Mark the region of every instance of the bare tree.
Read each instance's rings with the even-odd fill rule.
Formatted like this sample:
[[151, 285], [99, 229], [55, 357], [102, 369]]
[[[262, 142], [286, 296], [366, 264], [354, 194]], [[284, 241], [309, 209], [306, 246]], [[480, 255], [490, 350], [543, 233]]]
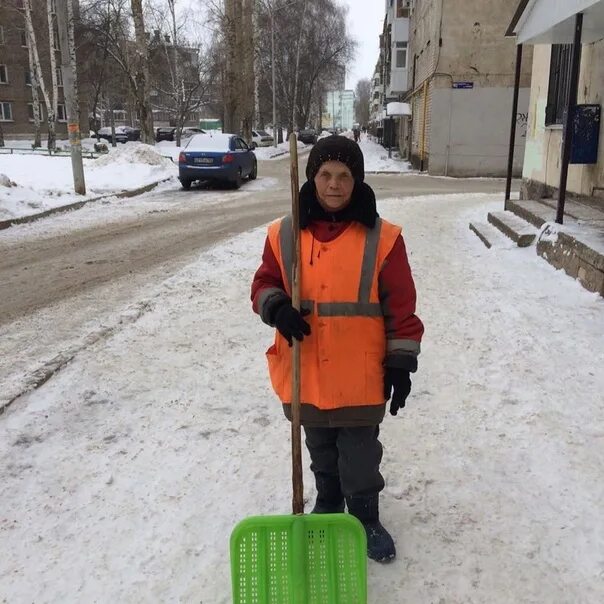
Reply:
[[[49, 149], [54, 149], [56, 137], [55, 131], [56, 119], [56, 114], [54, 110], [55, 105], [55, 101], [49, 94], [44, 79], [39, 54], [36, 33], [33, 24], [31, 0], [23, 0], [23, 4], [26, 36], [31, 55], [32, 76], [32, 90], [35, 84], [38, 85], [42, 93], [46, 107], [47, 113], [48, 139], [48, 145]], [[54, 53], [54, 48], [50, 48], [50, 53]], [[35, 100], [34, 102], [34, 113], [35, 111]]]
[[56, 149], [56, 125], [58, 106], [58, 89], [56, 51], [58, 47], [58, 41], [56, 29], [55, 7], [53, 0], [46, 0], [46, 8], [48, 33], [50, 72], [52, 90], [51, 99], [52, 107], [47, 106], [49, 114], [52, 112], [53, 119], [51, 128], [49, 119], [48, 142], [48, 149]]
[[371, 81], [368, 79], [362, 79], [357, 82], [355, 90], [355, 104], [354, 108], [355, 112], [355, 119], [357, 123], [366, 126], [369, 122], [371, 94]]
[[131, 8], [134, 25], [135, 35], [135, 44], [136, 50], [134, 64], [134, 72], [131, 76], [135, 83], [135, 90], [136, 106], [138, 114], [141, 132], [141, 137], [144, 143], [154, 144], [153, 116], [149, 98], [149, 59], [142, 4], [142, 0], [131, 0]]

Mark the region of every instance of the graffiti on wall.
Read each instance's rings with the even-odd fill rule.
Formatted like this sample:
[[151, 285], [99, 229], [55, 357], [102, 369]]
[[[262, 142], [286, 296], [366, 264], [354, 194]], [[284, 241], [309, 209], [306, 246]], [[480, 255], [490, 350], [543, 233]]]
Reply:
[[528, 116], [528, 112], [525, 113], [519, 112], [516, 115], [517, 136], [519, 136], [522, 138], [526, 138], [527, 134]]

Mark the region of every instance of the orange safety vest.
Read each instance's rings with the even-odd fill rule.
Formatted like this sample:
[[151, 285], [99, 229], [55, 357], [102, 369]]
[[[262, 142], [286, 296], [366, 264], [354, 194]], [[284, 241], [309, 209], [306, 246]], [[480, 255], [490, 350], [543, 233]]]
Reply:
[[[354, 221], [336, 239], [325, 243], [316, 241], [308, 229], [301, 230], [301, 293], [302, 307], [311, 310], [311, 314], [305, 318], [311, 326], [311, 335], [304, 338], [301, 347], [301, 403], [311, 404], [322, 410], [384, 404], [383, 383], [383, 362], [386, 352], [386, 338], [383, 314], [379, 299], [378, 280], [381, 267], [401, 232], [401, 228], [378, 218], [374, 229], [369, 229]], [[273, 388], [283, 403], [291, 403], [292, 375], [292, 353], [286, 340], [276, 331], [275, 343], [266, 353]], [[291, 296], [291, 280], [293, 255], [292, 218], [288, 216], [270, 225], [268, 232], [269, 243], [279, 264], [286, 292]]]

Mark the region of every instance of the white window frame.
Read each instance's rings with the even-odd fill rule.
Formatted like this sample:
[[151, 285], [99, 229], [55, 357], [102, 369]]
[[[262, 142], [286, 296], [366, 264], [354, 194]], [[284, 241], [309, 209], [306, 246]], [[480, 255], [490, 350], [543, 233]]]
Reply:
[[[64, 103], [58, 103], [57, 106], [57, 121], [63, 123], [67, 122], [67, 118], [66, 107]], [[61, 111], [61, 107], [62, 109], [63, 116], [62, 118], [60, 117]]]
[[4, 72], [3, 73], [4, 75], [4, 79], [0, 79], [0, 84], [9, 84], [8, 69], [6, 64], [0, 64], [0, 73]]
[[[400, 41], [395, 43], [395, 68], [400, 69], [408, 69], [408, 42], [404, 41]], [[400, 53], [404, 53], [404, 64], [399, 66], [399, 59]]]
[[[5, 122], [10, 122], [14, 121], [13, 119], [12, 106], [12, 102], [6, 101], [0, 101], [0, 121]], [[6, 113], [5, 110], [8, 106], [8, 111], [9, 117], [6, 117]]]

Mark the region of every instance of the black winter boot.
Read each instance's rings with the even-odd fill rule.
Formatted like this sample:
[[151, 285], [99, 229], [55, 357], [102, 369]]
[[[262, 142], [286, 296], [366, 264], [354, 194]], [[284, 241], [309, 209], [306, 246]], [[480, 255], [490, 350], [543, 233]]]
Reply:
[[395, 558], [396, 552], [394, 541], [388, 532], [379, 521], [379, 500], [378, 495], [363, 497], [348, 497], [346, 500], [349, 512], [360, 520], [365, 529], [367, 537], [367, 554], [369, 558], [379, 562], [387, 562]]

